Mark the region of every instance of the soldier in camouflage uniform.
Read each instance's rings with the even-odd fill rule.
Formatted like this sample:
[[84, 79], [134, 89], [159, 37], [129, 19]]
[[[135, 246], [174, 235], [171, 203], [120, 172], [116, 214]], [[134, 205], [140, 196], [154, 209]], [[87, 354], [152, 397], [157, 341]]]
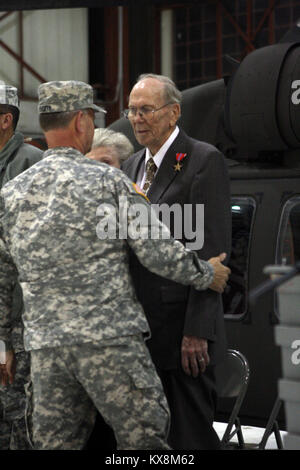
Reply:
[[[23, 450], [31, 448], [26, 433], [26, 429], [24, 417], [25, 411], [25, 395], [24, 384], [29, 381], [29, 353], [24, 352], [23, 339], [23, 328], [21, 317], [23, 304], [21, 287], [17, 283], [14, 289], [12, 315], [13, 319], [12, 338], [12, 349], [8, 354], [16, 363], [16, 374], [14, 383], [0, 386], [0, 450]], [[19, 102], [16, 88], [5, 84], [0, 84], [0, 187], [41, 159], [42, 151], [31, 145], [25, 144], [23, 135], [15, 130], [19, 119]]]
[[[93, 103], [92, 87], [81, 82], [46, 82], [39, 87], [39, 103], [40, 123], [45, 133], [49, 148], [41, 161], [5, 186], [2, 190], [0, 202], [0, 312], [0, 337], [10, 348], [10, 290], [18, 273], [24, 296], [25, 349], [31, 352], [31, 373], [33, 396], [33, 442], [36, 449], [82, 449], [92, 429], [96, 407], [114, 431], [119, 449], [169, 449], [166, 440], [169, 422], [169, 411], [162, 387], [144, 341], [145, 335], [149, 335], [149, 328], [141, 306], [137, 300], [128, 270], [128, 246], [132, 248], [143, 264], [152, 271], [201, 290], [209, 287], [219, 291], [223, 290], [229, 270], [222, 265], [219, 258], [213, 258], [209, 262], [199, 261], [194, 253], [185, 249], [181, 243], [168, 237], [168, 230], [152, 213], [152, 224], [140, 223], [140, 237], [136, 237], [128, 229], [134, 218], [131, 211], [137, 203], [151, 217], [151, 206], [121, 171], [85, 157], [92, 144], [94, 127], [94, 112], [100, 110]], [[165, 235], [162, 239], [151, 239], [152, 228]], [[6, 368], [7, 375], [12, 376], [12, 371]]]

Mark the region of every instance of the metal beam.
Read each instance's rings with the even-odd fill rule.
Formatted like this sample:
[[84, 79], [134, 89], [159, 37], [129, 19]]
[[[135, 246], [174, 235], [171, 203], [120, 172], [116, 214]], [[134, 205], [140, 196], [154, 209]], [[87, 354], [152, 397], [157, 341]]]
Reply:
[[0, 16], [0, 21], [5, 19], [7, 17], [13, 13], [15, 12], [13, 11], [9, 11], [5, 13]]
[[[275, 7], [276, 0], [269, 0], [269, 6], [265, 11], [257, 27], [253, 33], [251, 38], [253, 42], [254, 42], [257, 35], [263, 26], [264, 22], [269, 18], [269, 43], [272, 44], [275, 42], [274, 39], [274, 26], [273, 19], [271, 16]], [[250, 51], [246, 48], [243, 52], [242, 56], [243, 55], [248, 51], [248, 52]]]
[[5, 42], [0, 39], [0, 46], [2, 47], [12, 56], [20, 63], [21, 63], [24, 68], [25, 68], [34, 76], [41, 82], [47, 82], [47, 80], [43, 77], [31, 67], [28, 63], [24, 61], [20, 55], [19, 55], [8, 46]]
[[104, 7], [112, 7], [121, 6], [136, 7], [137, 3], [141, 3], [149, 5], [157, 5], [162, 4], [165, 6], [174, 4], [174, 0], [143, 0], [143, 2], [137, 2], [136, 0], [1, 0], [0, 11], [21, 10], [31, 10], [71, 8], [90, 8], [95, 7], [99, 8]]
[[[247, 0], [247, 35], [252, 42], [252, 35], [253, 33], [252, 28], [252, 18], [253, 8], [253, 4], [252, 0]], [[247, 47], [248, 52], [250, 52], [249, 49], [249, 47]]]
[[248, 36], [244, 33], [237, 22], [232, 15], [222, 3], [220, 0], [218, 0], [218, 3], [223, 10], [226, 16], [235, 28], [241, 37], [243, 38], [247, 45], [250, 51], [253, 51], [255, 48], [254, 44], [252, 42]]
[[269, 18], [273, 11], [275, 6], [275, 0], [270, 0], [270, 4], [268, 8], [266, 9], [262, 18], [259, 23], [253, 35], [253, 40], [255, 40], [255, 38], [258, 33], [261, 29], [263, 25], [267, 18]]
[[222, 38], [222, 10], [220, 5], [218, 1], [216, 8], [216, 58], [217, 56], [216, 65], [216, 69], [217, 77], [218, 79], [222, 78], [223, 71], [222, 62], [222, 47], [223, 43]]
[[[19, 43], [19, 50], [20, 58], [22, 61], [24, 60], [23, 55], [24, 48], [23, 47], [23, 12], [19, 10], [18, 15], [18, 31], [19, 35], [18, 39]], [[19, 64], [19, 78], [20, 82], [19, 93], [20, 98], [23, 98], [24, 94], [24, 70], [23, 65], [20, 61]]]

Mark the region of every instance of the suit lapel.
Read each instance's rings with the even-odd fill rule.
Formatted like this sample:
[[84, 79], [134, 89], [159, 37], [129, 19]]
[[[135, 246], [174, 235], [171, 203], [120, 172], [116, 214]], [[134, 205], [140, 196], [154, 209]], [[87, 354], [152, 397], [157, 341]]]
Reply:
[[161, 164], [159, 169], [151, 186], [147, 194], [147, 196], [152, 203], [157, 203], [171, 184], [172, 184], [180, 178], [180, 171], [175, 171], [174, 166], [176, 163], [176, 154], [180, 152], [187, 153], [187, 137], [181, 129], [178, 135], [166, 153]]
[[140, 167], [145, 157], [145, 153], [147, 151], [144, 149], [139, 152], [136, 155], [131, 165], [127, 170], [126, 173], [129, 178], [136, 183]]

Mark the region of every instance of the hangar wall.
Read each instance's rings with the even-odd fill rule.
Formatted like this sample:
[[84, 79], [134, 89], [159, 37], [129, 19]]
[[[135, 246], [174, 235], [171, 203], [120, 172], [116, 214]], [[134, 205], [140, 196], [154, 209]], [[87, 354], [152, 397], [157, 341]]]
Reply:
[[[88, 10], [84, 8], [71, 9], [23, 11], [20, 18], [20, 12], [14, 12], [0, 21], [0, 37], [2, 41], [36, 71], [45, 81], [56, 80], [67, 80], [71, 79], [88, 81]], [[0, 47], [0, 79], [7, 83], [18, 87], [21, 99], [21, 114], [18, 129], [25, 133], [35, 134], [40, 132], [36, 110], [37, 89], [41, 81], [25, 68], [21, 69], [20, 65], [5, 48]], [[20, 91], [20, 83], [22, 83], [22, 88]]]

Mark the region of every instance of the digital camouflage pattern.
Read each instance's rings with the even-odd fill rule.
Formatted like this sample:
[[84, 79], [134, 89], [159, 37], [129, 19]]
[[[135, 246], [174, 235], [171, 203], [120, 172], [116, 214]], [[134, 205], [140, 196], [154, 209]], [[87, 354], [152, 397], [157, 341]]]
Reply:
[[[118, 344], [108, 340], [99, 346], [91, 343], [66, 347], [37, 350], [32, 352], [32, 378], [34, 385], [33, 443], [35, 449], [78, 450], [83, 448], [92, 430], [95, 419], [96, 406], [106, 421], [114, 430], [119, 450], [144, 449], [169, 449], [166, 443], [169, 425], [169, 411], [160, 381], [156, 373], [147, 348], [141, 335], [121, 339]], [[51, 426], [49, 426], [49, 412], [57, 418], [51, 420]]]
[[19, 109], [19, 103], [18, 92], [17, 88], [14, 87], [9, 85], [3, 84], [0, 83], [0, 104], [9, 105], [13, 106]]
[[[36, 163], [41, 160], [43, 152], [39, 149], [31, 145], [24, 143], [24, 138], [23, 134], [19, 132], [15, 132], [5, 145], [0, 151], [0, 187], [1, 187], [16, 176], [24, 171]], [[13, 294], [12, 315], [12, 347], [15, 352], [19, 352], [24, 351], [23, 338], [23, 327], [21, 317], [23, 307], [22, 296], [22, 292], [19, 284], [16, 283]], [[1, 386], [0, 388], [0, 401], [1, 399]]]
[[[55, 148], [44, 153], [43, 159], [2, 188], [0, 204], [0, 216], [2, 231], [2, 247], [0, 244], [0, 339], [10, 341], [10, 290], [18, 273], [23, 292], [25, 309], [23, 317], [25, 328], [24, 341], [26, 350], [63, 346], [125, 336], [148, 331], [148, 325], [141, 306], [136, 298], [128, 267], [128, 245], [132, 248], [142, 263], [150, 270], [178, 282], [189, 284], [200, 290], [207, 288], [213, 277], [213, 269], [209, 263], [199, 260], [193, 252], [185, 249], [181, 243], [173, 239], [152, 239], [148, 223], [141, 227], [141, 238], [99, 240], [96, 230], [102, 216], [97, 216], [97, 209], [101, 204], [114, 209], [119, 217], [119, 230], [123, 229], [119, 205], [120, 197], [124, 197], [130, 206], [136, 203], [143, 204], [150, 213], [151, 207], [142, 196], [137, 193], [131, 182], [121, 171], [85, 157], [77, 150], [69, 148]], [[155, 216], [155, 223], [159, 229], [166, 230]]]
[[90, 108], [97, 112], [107, 112], [103, 109], [93, 104], [93, 88], [89, 85], [83, 82], [71, 80], [72, 81], [54, 81], [41, 84], [38, 89], [39, 102], [38, 109], [39, 114], [61, 112], [70, 112], [72, 111]]
[[27, 383], [30, 379], [30, 362], [29, 353], [23, 352], [16, 353], [16, 371], [14, 383], [10, 384], [5, 387], [0, 387], [0, 450], [26, 450], [31, 449], [31, 447], [27, 437], [27, 429], [25, 417], [26, 399], [24, 388], [24, 383]]
[[[42, 160], [12, 180], [2, 188], [0, 202], [0, 339], [5, 341], [8, 349], [11, 345], [11, 307], [12, 289], [18, 276], [23, 291], [24, 305], [24, 342], [26, 350], [32, 350], [32, 379], [34, 391], [33, 423], [35, 448], [75, 448], [82, 446], [88, 435], [93, 416], [92, 407], [85, 418], [82, 434], [76, 416], [85, 416], [90, 399], [114, 428], [119, 448], [166, 448], [165, 439], [168, 426], [168, 412], [162, 389], [144, 342], [134, 349], [134, 336], [150, 332], [143, 310], [136, 297], [129, 272], [128, 259], [128, 246], [132, 248], [144, 265], [152, 271], [178, 282], [189, 284], [200, 290], [207, 288], [213, 277], [213, 269], [209, 263], [198, 260], [196, 254], [184, 248], [181, 243], [171, 238], [151, 239], [151, 227], [169, 236], [168, 229], [159, 222], [145, 198], [138, 193], [132, 183], [121, 171], [85, 157], [77, 150], [70, 148], [55, 148], [45, 152]], [[96, 232], [105, 217], [116, 214], [119, 233], [125, 231], [134, 216], [123, 217], [122, 197], [130, 209], [136, 204], [142, 204], [152, 221], [152, 227], [147, 223], [141, 224], [139, 237], [99, 239]], [[61, 416], [68, 421], [58, 432]], [[74, 377], [78, 377], [82, 387], [75, 386]], [[57, 434], [49, 438], [50, 426]], [[96, 344], [99, 351], [90, 350]], [[58, 357], [64, 357], [63, 364]]]
[[[22, 292], [20, 285], [17, 282], [13, 289], [12, 300], [12, 311], [11, 315], [12, 319], [11, 330], [11, 347], [16, 354], [16, 373], [14, 382], [6, 387], [0, 387], [0, 421], [0, 449], [21, 450], [30, 448], [27, 438], [24, 413], [25, 413], [25, 393], [24, 386], [28, 382], [29, 378], [30, 361], [29, 354], [24, 352], [23, 336], [23, 326], [21, 317], [23, 309]], [[42, 151], [34, 146], [24, 143], [24, 136], [20, 133], [16, 131], [6, 144], [0, 151], [0, 185], [2, 187], [7, 182], [24, 171], [42, 158]], [[17, 89], [13, 89], [11, 96], [6, 97], [4, 101], [0, 98], [1, 104], [6, 100], [6, 104], [17, 105]], [[0, 86], [0, 95], [3, 87]]]

